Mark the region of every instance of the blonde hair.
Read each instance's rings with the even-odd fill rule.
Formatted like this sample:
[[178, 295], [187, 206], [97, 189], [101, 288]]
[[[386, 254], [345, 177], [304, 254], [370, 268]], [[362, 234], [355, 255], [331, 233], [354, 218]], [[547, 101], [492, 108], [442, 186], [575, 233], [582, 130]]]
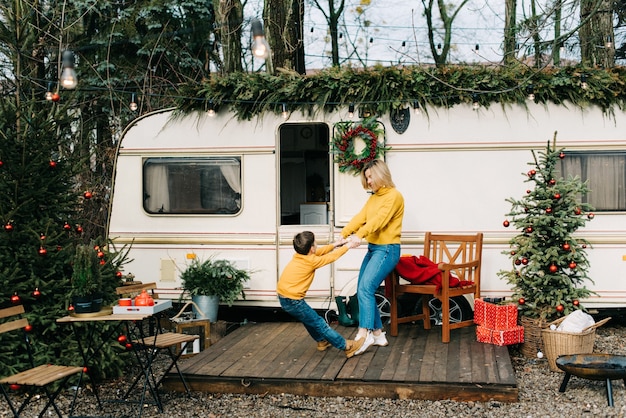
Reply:
[[369, 186], [367, 182], [366, 173], [365, 175], [366, 170], [370, 170], [371, 177], [376, 185], [380, 187], [384, 186], [389, 187], [396, 187], [392, 179], [391, 173], [386, 163], [382, 160], [373, 160], [365, 164], [361, 172], [361, 181], [363, 188], [367, 190]]

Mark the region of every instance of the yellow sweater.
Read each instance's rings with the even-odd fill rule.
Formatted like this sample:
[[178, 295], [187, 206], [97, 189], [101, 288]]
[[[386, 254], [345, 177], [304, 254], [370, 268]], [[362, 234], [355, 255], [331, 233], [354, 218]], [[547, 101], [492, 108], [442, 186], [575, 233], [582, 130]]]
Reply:
[[314, 278], [315, 270], [328, 264], [336, 260], [348, 251], [348, 246], [337, 247], [333, 252], [334, 246], [331, 244], [325, 246], [317, 248], [316, 253], [312, 254], [304, 255], [296, 253], [285, 268], [280, 277], [277, 286], [277, 293], [281, 296], [286, 298], [299, 300], [304, 298]]
[[359, 213], [355, 215], [352, 219], [342, 230], [341, 234], [345, 239], [352, 234], [355, 234], [369, 243], [381, 245], [390, 244], [400, 244], [400, 240], [404, 210], [404, 200], [402, 195], [396, 188], [380, 187], [378, 191], [371, 196]]

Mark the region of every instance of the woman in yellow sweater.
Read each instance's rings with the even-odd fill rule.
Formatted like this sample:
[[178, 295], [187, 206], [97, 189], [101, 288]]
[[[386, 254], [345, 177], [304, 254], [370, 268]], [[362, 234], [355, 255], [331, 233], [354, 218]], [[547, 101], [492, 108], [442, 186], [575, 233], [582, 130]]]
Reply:
[[372, 194], [364, 206], [342, 230], [341, 235], [354, 244], [360, 244], [363, 239], [368, 242], [368, 248], [360, 269], [357, 288], [357, 296], [359, 307], [359, 327], [355, 342], [363, 341], [363, 345], [354, 354], [362, 354], [370, 345], [386, 346], [388, 342], [382, 329], [382, 323], [375, 297], [375, 292], [389, 273], [394, 269], [400, 258], [400, 240], [404, 210], [404, 200], [402, 194], [396, 189], [388, 167], [383, 160], [373, 160], [365, 165], [361, 173], [361, 181], [364, 189], [369, 190]]
[[344, 351], [348, 358], [352, 357], [363, 343], [363, 338], [358, 342], [347, 340], [336, 331], [329, 326], [327, 322], [308, 305], [304, 299], [307, 292], [314, 278], [315, 270], [336, 260], [357, 244], [349, 243], [342, 239], [338, 240], [334, 243], [318, 248], [316, 244], [313, 232], [304, 231], [294, 236], [293, 245], [296, 252], [281, 274], [277, 286], [278, 297], [282, 308], [293, 317], [301, 321], [311, 336], [317, 343], [317, 350], [323, 351], [332, 346]]

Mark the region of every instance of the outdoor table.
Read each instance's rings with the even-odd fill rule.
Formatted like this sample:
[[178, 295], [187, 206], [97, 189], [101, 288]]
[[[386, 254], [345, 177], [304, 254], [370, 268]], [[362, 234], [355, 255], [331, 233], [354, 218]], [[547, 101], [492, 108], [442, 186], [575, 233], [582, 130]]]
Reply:
[[[90, 365], [94, 357], [102, 348], [106, 342], [122, 329], [126, 329], [126, 334], [129, 342], [136, 341], [143, 341], [146, 337], [142, 325], [145, 320], [155, 315], [150, 313], [131, 313], [117, 314], [113, 313], [100, 315], [67, 315], [57, 320], [58, 323], [71, 325], [81, 355], [89, 377]], [[131, 344], [137, 363], [141, 370], [123, 396], [112, 402], [134, 402], [127, 399], [140, 379], [144, 378], [138, 416], [142, 415], [147, 390], [149, 391], [159, 411], [163, 413], [163, 405], [158, 393], [152, 369], [154, 350], [146, 349], [146, 344]], [[96, 382], [90, 377], [92, 387], [99, 407], [103, 408]], [[77, 324], [86, 324], [87, 333], [81, 334]], [[117, 326], [107, 328], [99, 326], [105, 323], [113, 323]], [[159, 327], [154, 328], [159, 332]], [[136, 350], [136, 346], [141, 347]]]

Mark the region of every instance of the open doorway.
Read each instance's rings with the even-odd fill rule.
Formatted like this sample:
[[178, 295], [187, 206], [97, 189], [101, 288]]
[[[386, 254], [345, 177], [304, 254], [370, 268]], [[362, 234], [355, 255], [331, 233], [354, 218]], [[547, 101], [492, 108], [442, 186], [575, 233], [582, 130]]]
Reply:
[[281, 225], [316, 224], [328, 224], [328, 204], [330, 200], [329, 134], [328, 124], [320, 123], [283, 124], [279, 129], [280, 147], [280, 201]]

